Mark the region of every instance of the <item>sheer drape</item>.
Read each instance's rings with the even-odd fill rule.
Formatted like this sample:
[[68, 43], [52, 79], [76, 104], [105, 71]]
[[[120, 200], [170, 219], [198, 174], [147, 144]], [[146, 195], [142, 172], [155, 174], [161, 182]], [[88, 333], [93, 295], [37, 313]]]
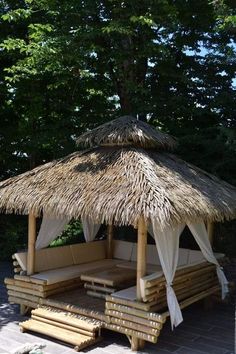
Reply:
[[[60, 235], [70, 220], [67, 218], [59, 219], [53, 218], [49, 216], [44, 215], [42, 221], [40, 229], [37, 238], [35, 248], [38, 249], [44, 248], [46, 247]], [[101, 225], [99, 224], [93, 224], [90, 220], [89, 218], [82, 218], [82, 222], [83, 230], [86, 242], [89, 242], [93, 241]]]
[[207, 261], [216, 265], [217, 269], [217, 274], [222, 290], [222, 298], [223, 300], [228, 292], [228, 282], [223, 271], [213, 253], [206, 228], [206, 227], [203, 221], [196, 223], [188, 223], [187, 225], [189, 228], [200, 248], [203, 254]]
[[153, 233], [155, 239], [157, 250], [159, 255], [160, 261], [166, 281], [166, 286], [167, 300], [170, 316], [172, 328], [178, 326], [183, 320], [182, 314], [174, 291], [172, 287], [172, 283], [174, 278], [178, 262], [179, 250], [179, 238], [184, 228], [183, 224], [179, 225], [174, 228], [170, 227], [167, 227], [163, 229], [160, 229], [158, 222], [152, 219], [152, 227], [149, 227], [148, 231], [152, 234]]
[[92, 223], [90, 219], [87, 217], [85, 217], [81, 219], [82, 221], [84, 235], [86, 242], [90, 242], [94, 240], [100, 228], [101, 224], [96, 224]]
[[35, 247], [36, 249], [40, 249], [46, 247], [62, 233], [69, 221], [67, 218], [59, 219], [52, 218], [48, 216], [44, 215], [42, 221], [40, 229], [37, 238]]

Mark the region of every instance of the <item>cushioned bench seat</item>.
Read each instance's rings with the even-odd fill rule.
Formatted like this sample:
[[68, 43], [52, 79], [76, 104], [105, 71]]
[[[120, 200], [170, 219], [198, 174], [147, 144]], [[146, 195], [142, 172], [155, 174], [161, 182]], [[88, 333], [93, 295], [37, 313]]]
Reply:
[[[137, 269], [137, 262], [135, 262], [129, 261], [131, 262], [123, 261], [125, 262], [118, 263], [116, 266], [123, 269]], [[162, 269], [160, 265], [151, 264], [147, 264], [146, 267], [146, 271], [148, 274], [153, 273], [159, 271], [163, 270]]]
[[136, 286], [134, 286], [112, 293], [112, 297], [120, 298], [120, 299], [132, 301], [136, 301], [137, 295], [137, 290]]
[[[36, 274], [30, 276], [34, 279], [46, 280], [48, 284], [53, 284], [57, 282], [78, 278], [82, 273], [86, 273], [95, 269], [117, 266], [123, 269], [136, 269], [137, 263], [137, 244], [125, 241], [118, 240], [114, 240], [114, 259], [110, 260], [106, 259], [106, 240], [98, 241], [59, 247], [42, 249], [36, 251], [35, 268]], [[179, 253], [178, 267], [204, 261], [204, 257], [200, 251], [196, 251], [180, 248]], [[158, 255], [155, 245], [147, 245], [147, 274], [154, 273], [161, 271], [160, 261]], [[27, 251], [14, 254], [22, 270], [26, 271], [27, 261]]]
[[31, 276], [31, 278], [36, 279], [45, 280], [47, 283], [47, 285], [54, 284], [62, 281], [69, 280], [80, 277], [83, 274], [85, 274], [95, 270], [113, 267], [117, 265], [118, 263], [123, 261], [121, 261], [112, 259], [106, 259], [102, 260], [76, 265], [50, 270], [38, 273]]

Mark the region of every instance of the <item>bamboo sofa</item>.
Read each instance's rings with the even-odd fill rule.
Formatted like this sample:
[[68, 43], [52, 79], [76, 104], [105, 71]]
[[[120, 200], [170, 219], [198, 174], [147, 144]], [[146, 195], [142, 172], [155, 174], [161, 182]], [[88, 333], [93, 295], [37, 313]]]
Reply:
[[[113, 259], [106, 259], [106, 240], [60, 247], [43, 249], [36, 252], [36, 273], [31, 276], [17, 274], [12, 278], [5, 278], [8, 294], [8, 299], [10, 303], [20, 304], [22, 314], [27, 310], [40, 307], [32, 312], [32, 316], [35, 317], [35, 311], [47, 311], [45, 319], [40, 318], [40, 323], [43, 327], [40, 333], [45, 333], [44, 322], [52, 321], [55, 316], [55, 312], [61, 311], [59, 316], [67, 316], [68, 311], [75, 316], [82, 315], [84, 324], [86, 318], [99, 321], [99, 328], [104, 328], [124, 334], [129, 338], [132, 348], [136, 348], [136, 340], [148, 341], [156, 344], [163, 325], [169, 315], [167, 307], [165, 281], [155, 245], [147, 245], [147, 274], [140, 280], [142, 301], [136, 301], [136, 264], [137, 244], [118, 240], [113, 240]], [[180, 248], [178, 265], [173, 284], [174, 289], [181, 308], [185, 307], [195, 302], [220, 292], [215, 266], [205, 261], [201, 252]], [[103, 298], [103, 312], [98, 314], [95, 310], [71, 305], [68, 301], [64, 302], [65, 294], [59, 294], [73, 289], [84, 294], [85, 290], [81, 291], [82, 286], [86, 288], [87, 294]], [[120, 281], [115, 288], [107, 285], [107, 276], [120, 274], [122, 279], [124, 274], [133, 274], [128, 283]], [[26, 269], [27, 252], [22, 252], [14, 255], [18, 267], [25, 273]], [[27, 327], [29, 323], [21, 324], [22, 330], [28, 329], [40, 331], [31, 327]], [[53, 334], [58, 332], [57, 324], [53, 323], [57, 326], [52, 330]], [[69, 318], [67, 323], [71, 329], [71, 323]], [[57, 297], [63, 296], [63, 300], [59, 301]], [[84, 277], [92, 281], [83, 281]], [[216, 258], [223, 257], [219, 253]]]
[[[27, 252], [19, 252], [14, 255], [14, 262], [17, 262], [17, 268], [21, 270], [21, 274], [15, 274], [14, 278], [6, 278], [5, 281], [7, 287], [9, 298], [9, 302], [16, 303], [35, 308], [40, 303], [40, 299], [49, 297], [49, 296], [84, 286], [88, 289], [88, 294], [103, 298], [114, 293], [116, 298], [118, 297], [133, 301], [135, 298], [135, 287], [129, 287], [135, 284], [136, 280], [136, 268], [137, 244], [119, 240], [114, 240], [113, 245], [113, 259], [106, 259], [106, 240], [91, 242], [53, 248], [47, 248], [36, 251], [35, 274], [30, 276], [25, 275], [27, 262]], [[142, 291], [142, 300], [148, 304], [148, 308], [157, 309], [166, 305], [165, 294], [165, 282], [161, 268], [155, 245], [147, 245], [147, 276], [141, 279]], [[215, 271], [215, 267], [204, 261], [204, 258], [201, 252], [187, 249], [180, 249], [179, 254], [178, 269], [175, 277], [177, 280], [179, 274], [185, 274], [195, 272], [195, 268], [200, 272], [196, 273], [205, 281], [204, 285], [210, 284], [209, 281], [208, 271], [211, 271], [213, 279], [212, 284], [217, 284]], [[101, 272], [101, 273], [108, 272], [112, 269], [118, 269], [116, 273], [125, 274], [131, 271], [128, 283], [120, 281], [115, 288], [107, 286], [107, 281], [103, 285], [103, 280], [84, 283], [81, 278], [89, 273], [92, 280], [91, 274]], [[187, 278], [182, 276], [177, 282], [179, 284], [181, 294], [188, 289], [192, 278], [188, 274]], [[194, 273], [195, 281], [199, 282], [199, 277]], [[123, 288], [127, 289], [122, 292]]]

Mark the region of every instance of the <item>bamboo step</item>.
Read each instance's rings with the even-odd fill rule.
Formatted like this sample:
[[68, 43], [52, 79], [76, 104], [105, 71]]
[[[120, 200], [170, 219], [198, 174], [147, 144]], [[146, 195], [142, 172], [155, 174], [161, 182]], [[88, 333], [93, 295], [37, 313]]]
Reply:
[[22, 332], [27, 331], [31, 331], [51, 337], [69, 344], [74, 346], [75, 351], [79, 351], [87, 347], [96, 343], [101, 340], [100, 333], [101, 328], [102, 324], [97, 321], [92, 321], [91, 319], [84, 317], [78, 318], [78, 317], [65, 312], [59, 311], [55, 311], [54, 309], [46, 308], [39, 308], [32, 311], [32, 318], [19, 324]]
[[23, 331], [27, 330], [39, 333], [59, 340], [72, 345], [76, 347], [73, 348], [77, 351], [79, 351], [87, 347], [96, 343], [101, 340], [101, 337], [93, 338], [77, 333], [69, 331], [70, 330], [60, 328], [55, 325], [48, 324], [32, 319], [31, 319], [24, 322], [20, 323], [21, 330]]

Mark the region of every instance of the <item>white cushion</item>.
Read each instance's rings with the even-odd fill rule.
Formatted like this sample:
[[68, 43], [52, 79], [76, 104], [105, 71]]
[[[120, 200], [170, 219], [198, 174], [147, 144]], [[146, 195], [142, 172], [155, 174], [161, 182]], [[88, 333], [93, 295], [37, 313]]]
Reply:
[[[147, 263], [149, 264], [160, 265], [160, 261], [157, 250], [156, 245], [147, 244]], [[137, 243], [134, 243], [134, 244], [131, 257], [131, 261], [137, 262]]]
[[160, 261], [156, 246], [157, 245], [152, 245], [148, 244], [147, 247], [147, 263], [149, 264], [160, 265]]
[[195, 250], [189, 250], [188, 264], [199, 263], [205, 261], [206, 261], [206, 260], [203, 255], [201, 251]]
[[[37, 272], [44, 271], [50, 269], [52, 269], [52, 267], [50, 268], [51, 265], [49, 259], [50, 261], [50, 258], [49, 253], [47, 248], [43, 249], [41, 249], [36, 251], [35, 254], [35, 271]], [[55, 258], [54, 256], [53, 258]]]
[[85, 243], [75, 244], [70, 246], [74, 264], [82, 264], [99, 260], [105, 259], [106, 257], [106, 240], [101, 240], [103, 241], [94, 241]]
[[27, 252], [17, 252], [19, 253], [15, 253], [14, 255], [16, 259], [23, 271], [26, 271], [27, 269]]
[[215, 256], [217, 260], [218, 260], [224, 257], [226, 255], [222, 253], [214, 253]]
[[[147, 263], [149, 264], [160, 265], [160, 262], [158, 254], [156, 247], [156, 245], [152, 245], [148, 244], [147, 247]], [[137, 262], [137, 243], [134, 243], [134, 244], [131, 257], [131, 261]]]
[[184, 265], [188, 264], [189, 254], [189, 249], [180, 248], [179, 251], [178, 265], [177, 265], [178, 267]]
[[[48, 270], [50, 269], [54, 269], [62, 267], [67, 267], [73, 265], [73, 259], [71, 250], [70, 246], [63, 246], [61, 247], [51, 247], [46, 249], [47, 253], [47, 263], [46, 265]], [[37, 251], [40, 255], [41, 251], [41, 250]]]
[[137, 260], [137, 243], [133, 243], [133, 247], [131, 257], [131, 261], [132, 261], [136, 262]]
[[136, 292], [136, 286], [135, 286], [125, 289], [112, 293], [112, 297], [116, 297], [122, 299], [133, 301], [136, 301], [137, 296]]
[[131, 242], [124, 241], [120, 240], [114, 240], [114, 246], [113, 257], [117, 259], [120, 259], [130, 261], [133, 247], [134, 244]]
[[38, 273], [31, 276], [33, 278], [42, 280], [46, 280], [48, 285], [51, 284], [80, 277], [81, 274], [91, 271], [108, 267], [112, 267], [116, 265], [117, 261], [115, 260], [107, 259], [105, 260], [97, 261], [84, 264], [70, 266], [68, 267], [50, 270]]
[[[127, 269], [137, 269], [137, 262], [123, 262], [116, 265], [116, 266], [120, 268]], [[147, 273], [151, 273], [156, 272], [162, 269], [160, 265], [148, 264], [147, 263], [146, 268]]]

